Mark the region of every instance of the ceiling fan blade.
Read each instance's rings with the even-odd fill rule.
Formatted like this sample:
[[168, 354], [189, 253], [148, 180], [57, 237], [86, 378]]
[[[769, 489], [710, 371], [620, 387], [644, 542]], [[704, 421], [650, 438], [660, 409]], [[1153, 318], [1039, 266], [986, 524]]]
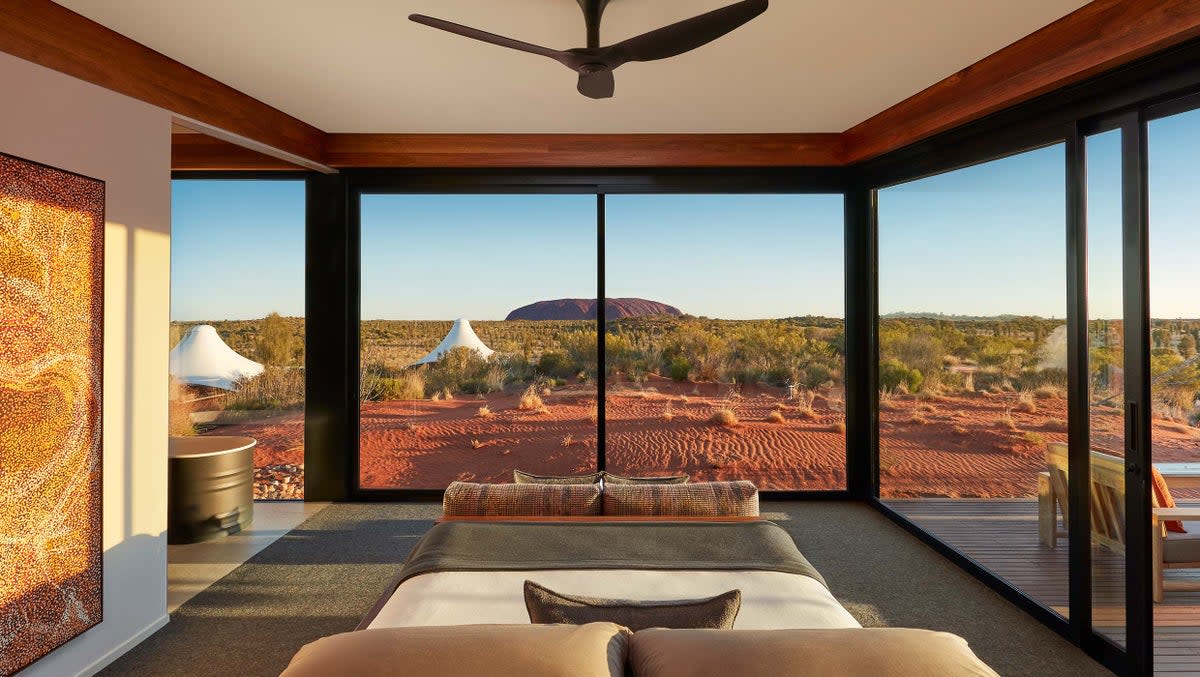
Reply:
[[419, 14], [413, 14], [408, 17], [411, 21], [459, 35], [495, 45], [552, 58], [571, 68], [577, 59], [569, 53], [513, 39], [440, 19]]
[[615, 83], [613, 72], [608, 68], [591, 72], [580, 72], [577, 88], [580, 93], [588, 97], [595, 99], [611, 98], [615, 90]]
[[603, 61], [611, 68], [630, 61], [648, 61], [662, 59], [685, 53], [717, 39], [743, 25], [767, 10], [769, 0], [744, 0], [733, 4], [629, 39], [602, 49], [604, 53]]

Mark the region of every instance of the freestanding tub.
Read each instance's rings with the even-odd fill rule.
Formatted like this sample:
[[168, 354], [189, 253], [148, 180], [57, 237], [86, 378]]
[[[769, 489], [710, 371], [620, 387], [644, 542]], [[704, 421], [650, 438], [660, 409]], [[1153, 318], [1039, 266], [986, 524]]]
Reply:
[[253, 438], [233, 436], [193, 436], [169, 438], [168, 519], [168, 542], [173, 544], [203, 541], [236, 533], [250, 524], [253, 518], [253, 450], [257, 442]]

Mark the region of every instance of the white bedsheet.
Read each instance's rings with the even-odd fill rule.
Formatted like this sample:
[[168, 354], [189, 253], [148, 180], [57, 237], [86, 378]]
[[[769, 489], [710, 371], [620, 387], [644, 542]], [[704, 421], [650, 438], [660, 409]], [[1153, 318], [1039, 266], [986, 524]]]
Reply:
[[474, 624], [525, 624], [529, 622], [523, 596], [523, 584], [528, 578], [562, 594], [640, 600], [694, 599], [710, 597], [734, 589], [742, 590], [742, 604], [734, 627], [740, 629], [819, 628], [854, 628], [861, 627], [821, 583], [804, 575], [766, 571], [541, 570], [526, 571], [440, 572], [419, 575], [401, 584], [368, 627], [372, 628]]

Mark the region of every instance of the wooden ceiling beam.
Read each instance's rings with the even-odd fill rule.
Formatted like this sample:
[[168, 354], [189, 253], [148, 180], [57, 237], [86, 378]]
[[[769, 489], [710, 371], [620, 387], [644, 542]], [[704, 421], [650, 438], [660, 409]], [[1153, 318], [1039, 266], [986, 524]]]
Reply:
[[328, 170], [321, 161], [324, 132], [54, 2], [50, 0], [3, 0], [0, 4], [0, 50], [4, 52], [165, 109], [204, 131], [219, 133], [232, 142], [251, 146], [322, 171]]
[[847, 164], [865, 161], [1125, 64], [1200, 36], [1200, 3], [1196, 0], [1096, 0], [844, 132]]
[[325, 143], [325, 162], [333, 167], [484, 168], [534, 167], [541, 168], [747, 167], [816, 166], [840, 166], [843, 162], [840, 134], [411, 134], [329, 134]]
[[171, 164], [173, 171], [294, 171], [306, 169], [305, 167], [203, 134], [191, 132], [172, 133]]

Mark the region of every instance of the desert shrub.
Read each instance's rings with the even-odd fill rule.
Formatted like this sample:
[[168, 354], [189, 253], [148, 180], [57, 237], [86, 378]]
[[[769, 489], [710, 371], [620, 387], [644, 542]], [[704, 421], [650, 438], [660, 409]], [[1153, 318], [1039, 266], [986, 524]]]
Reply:
[[476, 415], [476, 417], [485, 418], [491, 418], [494, 414], [489, 406], [484, 405], [478, 408]]
[[416, 400], [425, 398], [425, 382], [422, 374], [415, 369], [395, 377], [382, 377], [377, 380], [373, 392], [372, 400]]
[[554, 349], [554, 351], [547, 351], [541, 355], [536, 366], [536, 371], [543, 376], [550, 376], [556, 378], [563, 376], [570, 376], [574, 368], [571, 364], [571, 360], [567, 357], [565, 352]]
[[539, 390], [536, 384], [528, 387], [522, 394], [518, 402], [518, 409], [524, 411], [537, 411], [545, 408], [543, 400], [539, 394]]
[[1044, 385], [1036, 388], [1033, 392], [1036, 399], [1064, 399], [1068, 396], [1066, 389], [1058, 386], [1050, 385]]
[[895, 390], [902, 386], [909, 392], [919, 391], [924, 382], [924, 378], [918, 369], [908, 367], [902, 362], [894, 358], [881, 361], [879, 369], [879, 384], [881, 388]]
[[846, 425], [844, 421], [839, 420], [831, 423], [829, 427], [829, 431], [840, 434], [844, 434], [846, 431]]
[[995, 370], [979, 370], [973, 376], [974, 386], [979, 390], [998, 392], [1002, 389], [1003, 384], [1007, 382], [1007, 377]]
[[562, 437], [561, 442], [561, 446], [566, 447], [570, 447], [575, 442], [574, 438], [572, 434], [567, 434]]
[[444, 397], [455, 392], [484, 393], [502, 389], [507, 374], [499, 363], [483, 357], [472, 349], [460, 346], [442, 354], [436, 362], [425, 368], [426, 391], [441, 392]]
[[531, 364], [527, 356], [519, 354], [507, 354], [499, 355], [496, 360], [505, 375], [505, 381], [512, 383], [525, 383], [531, 381], [535, 376], [535, 365]]
[[1004, 415], [997, 419], [997, 426], [1004, 429], [1011, 431], [1017, 430], [1017, 425], [1011, 414], [1011, 410], [1006, 410]]
[[276, 366], [286, 366], [292, 363], [295, 356], [297, 343], [296, 338], [286, 319], [281, 316], [275, 311], [262, 320], [259, 326], [255, 352], [259, 360], [267, 365]]
[[1036, 403], [1035, 397], [1033, 392], [1028, 390], [1023, 390], [1018, 393], [1017, 400], [1014, 409], [1020, 412], [1032, 414], [1038, 412], [1038, 407]]
[[546, 376], [557, 377], [569, 375], [573, 372], [573, 367], [565, 352], [558, 350], [549, 350], [542, 353], [537, 363], [536, 368], [537, 373]]
[[1023, 439], [1028, 443], [1037, 446], [1044, 446], [1046, 442], [1046, 438], [1040, 433], [1032, 431], [1024, 432]]
[[1055, 368], [1045, 369], [1025, 369], [1014, 380], [1014, 385], [1020, 390], [1036, 390], [1043, 387], [1059, 388], [1065, 390], [1068, 385], [1067, 373], [1065, 369]]
[[728, 408], [719, 408], [714, 410], [709, 420], [710, 423], [723, 427], [735, 427], [738, 423], [738, 418], [733, 410]]
[[[583, 330], [561, 334], [558, 338], [559, 345], [565, 353], [572, 368], [570, 372], [585, 371], [589, 376], [596, 373], [598, 354], [597, 335], [596, 331]], [[553, 374], [558, 376], [563, 374]]]
[[228, 410], [264, 410], [297, 409], [303, 408], [305, 395], [305, 382], [303, 369], [267, 366], [258, 376], [238, 381], [235, 385], [236, 390], [224, 400], [224, 408]]
[[804, 367], [801, 376], [801, 384], [810, 389], [815, 389], [828, 382], [835, 380], [835, 376], [833, 370], [821, 363], [811, 363]]
[[765, 421], [772, 423], [781, 423], [785, 422], [785, 418], [781, 412], [777, 410], [769, 412], [766, 417]]
[[908, 419], [909, 424], [920, 425], [925, 425], [929, 423], [929, 420], [925, 417], [915, 413]]
[[675, 356], [670, 362], [667, 369], [668, 375], [671, 379], [677, 382], [682, 382], [688, 380], [691, 372], [691, 365], [686, 358], [679, 356]]

